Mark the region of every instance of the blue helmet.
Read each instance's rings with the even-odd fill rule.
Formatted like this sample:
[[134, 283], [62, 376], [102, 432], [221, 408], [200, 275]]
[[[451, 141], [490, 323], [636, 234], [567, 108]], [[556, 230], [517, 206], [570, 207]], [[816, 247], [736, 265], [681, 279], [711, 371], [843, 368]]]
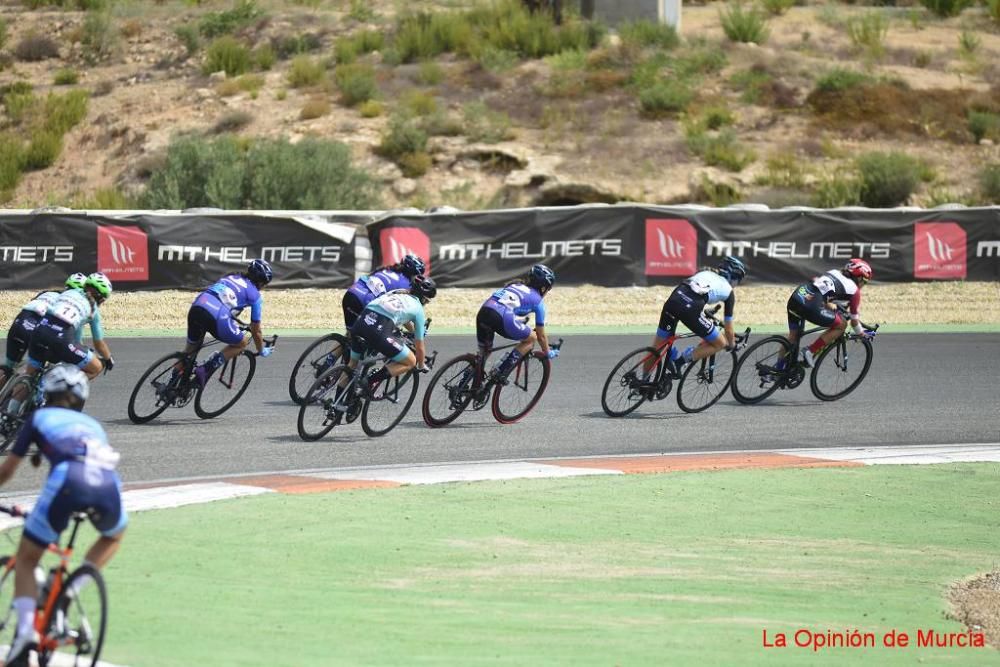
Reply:
[[258, 285], [265, 285], [270, 283], [273, 277], [273, 272], [271, 267], [268, 262], [262, 259], [254, 259], [249, 264], [246, 271], [247, 276]]
[[399, 263], [401, 271], [404, 275], [412, 279], [415, 276], [424, 274], [426, 268], [425, 263], [420, 257], [412, 254], [407, 254]]
[[555, 281], [555, 273], [549, 268], [542, 264], [535, 264], [531, 269], [528, 279], [529, 285], [538, 289], [544, 288], [551, 289]]
[[419, 274], [413, 277], [410, 289], [410, 293], [425, 302], [435, 297], [437, 293], [436, 283], [432, 278], [423, 276]]
[[717, 268], [719, 274], [734, 282], [739, 283], [746, 277], [747, 271], [746, 267], [742, 260], [731, 256], [725, 256]]

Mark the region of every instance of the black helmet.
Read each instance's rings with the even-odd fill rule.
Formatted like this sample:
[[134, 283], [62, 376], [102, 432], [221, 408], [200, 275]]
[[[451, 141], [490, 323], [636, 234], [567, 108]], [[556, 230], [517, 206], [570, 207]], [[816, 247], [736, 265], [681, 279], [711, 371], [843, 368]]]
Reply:
[[414, 276], [423, 274], [425, 270], [425, 262], [418, 256], [412, 254], [408, 254], [399, 262], [401, 271], [404, 275], [412, 279]]
[[531, 269], [528, 280], [530, 286], [539, 289], [543, 287], [551, 289], [555, 281], [555, 273], [545, 265], [541, 264], [535, 264]]
[[259, 285], [266, 285], [270, 283], [273, 277], [273, 272], [271, 267], [268, 262], [262, 259], [254, 259], [249, 264], [246, 272], [248, 277], [255, 283]]
[[739, 259], [731, 256], [725, 256], [717, 268], [719, 273], [732, 281], [739, 283], [746, 277], [747, 272], [745, 264]]
[[417, 274], [411, 281], [410, 293], [424, 301], [432, 299], [436, 296], [437, 288], [433, 279]]

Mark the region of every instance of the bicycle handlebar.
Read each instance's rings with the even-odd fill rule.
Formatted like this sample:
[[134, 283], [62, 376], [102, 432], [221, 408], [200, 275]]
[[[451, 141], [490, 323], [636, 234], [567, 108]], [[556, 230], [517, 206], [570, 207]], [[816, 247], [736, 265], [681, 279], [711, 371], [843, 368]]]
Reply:
[[15, 505], [11, 506], [6, 506], [0, 505], [0, 513], [4, 513], [16, 518], [24, 517], [28, 514], [19, 506]]

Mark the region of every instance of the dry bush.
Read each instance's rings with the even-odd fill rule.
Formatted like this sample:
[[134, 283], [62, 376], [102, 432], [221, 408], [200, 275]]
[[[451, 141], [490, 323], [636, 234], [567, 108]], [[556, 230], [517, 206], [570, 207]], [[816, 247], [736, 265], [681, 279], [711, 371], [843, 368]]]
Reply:
[[30, 33], [19, 41], [14, 50], [14, 55], [19, 60], [27, 62], [37, 62], [47, 59], [59, 57], [59, 49], [57, 43], [48, 37], [34, 33]]
[[213, 126], [212, 131], [213, 134], [231, 133], [237, 132], [252, 123], [253, 119], [253, 115], [247, 111], [239, 110], [226, 113], [217, 120]]
[[330, 104], [325, 98], [312, 98], [304, 104], [300, 112], [300, 120], [310, 120], [324, 116], [330, 112]]

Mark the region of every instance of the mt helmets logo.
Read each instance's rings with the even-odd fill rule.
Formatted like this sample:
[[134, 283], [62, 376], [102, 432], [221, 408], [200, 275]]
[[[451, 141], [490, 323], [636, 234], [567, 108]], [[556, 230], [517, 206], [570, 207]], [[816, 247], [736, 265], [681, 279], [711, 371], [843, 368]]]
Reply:
[[664, 276], [687, 276], [697, 272], [697, 231], [688, 221], [681, 219], [647, 219], [645, 231], [645, 274]]
[[941, 222], [937, 223], [914, 223], [914, 278], [953, 279], [965, 279], [967, 274], [967, 236], [965, 230], [955, 222]]
[[146, 233], [134, 226], [98, 226], [98, 271], [105, 273], [112, 281], [145, 281], [149, 279], [148, 243]]
[[426, 274], [430, 276], [430, 256], [431, 244], [428, 235], [420, 229], [413, 227], [390, 227], [382, 230], [379, 236], [381, 255], [384, 264], [393, 264], [402, 260], [406, 255], [411, 254], [423, 259], [427, 265]]

